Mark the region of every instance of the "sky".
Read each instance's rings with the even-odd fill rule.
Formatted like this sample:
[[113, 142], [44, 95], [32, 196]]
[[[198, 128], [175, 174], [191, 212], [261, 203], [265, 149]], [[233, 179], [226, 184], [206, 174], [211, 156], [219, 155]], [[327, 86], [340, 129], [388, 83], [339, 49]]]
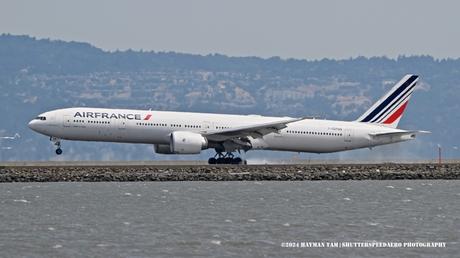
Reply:
[[168, 0], [164, 1], [148, 0], [80, 0], [76, 1], [58, 0], [27, 1], [23, 0], [0, 0], [0, 33], [8, 33], [18, 35], [29, 35], [34, 37], [86, 42], [106, 50], [121, 50], [132, 49], [136, 50], [173, 51], [186, 53], [203, 54], [219, 53], [234, 56], [253, 56], [266, 57], [279, 56], [283, 58], [312, 59], [332, 58], [343, 59], [360, 56], [385, 56], [394, 58], [400, 55], [431, 55], [437, 58], [460, 58], [460, 1], [390, 0], [320, 0], [316, 1], [274, 0], [233, 0], [229, 1], [211, 0]]

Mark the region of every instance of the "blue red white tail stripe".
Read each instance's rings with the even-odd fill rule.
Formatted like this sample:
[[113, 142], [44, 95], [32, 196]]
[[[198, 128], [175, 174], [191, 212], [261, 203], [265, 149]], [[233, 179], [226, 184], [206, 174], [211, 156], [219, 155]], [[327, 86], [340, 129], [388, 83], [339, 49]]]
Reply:
[[384, 120], [385, 115], [387, 115], [391, 113], [402, 103], [407, 101], [410, 97], [415, 87], [416, 83], [417, 82], [414, 82], [411, 87], [406, 90], [406, 92], [399, 96], [392, 104], [388, 105], [388, 107], [371, 121], [372, 122], [380, 122], [383, 120]]
[[411, 95], [414, 90], [419, 77], [420, 76], [414, 75], [406, 75], [386, 94], [359, 118], [356, 120], [360, 122], [374, 123], [378, 123], [393, 127], [396, 127], [407, 105]]
[[398, 108], [399, 109], [384, 121], [382, 122], [385, 124], [391, 124], [401, 117], [408, 103], [408, 101], [406, 101], [403, 105]]

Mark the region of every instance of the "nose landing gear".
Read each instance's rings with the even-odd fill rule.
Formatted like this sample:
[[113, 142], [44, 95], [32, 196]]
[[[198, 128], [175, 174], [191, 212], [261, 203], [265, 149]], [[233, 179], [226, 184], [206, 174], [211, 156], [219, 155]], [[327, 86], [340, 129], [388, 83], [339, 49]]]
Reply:
[[208, 160], [208, 164], [225, 164], [246, 165], [247, 163], [247, 161], [242, 159], [239, 157], [234, 157], [233, 153], [229, 152], [228, 151], [225, 155], [221, 152], [217, 152], [214, 157], [212, 157]]
[[50, 137], [50, 142], [51, 140], [56, 147], [56, 150], [55, 151], [56, 155], [61, 155], [63, 152], [61, 148], [61, 143], [59, 138], [54, 137]]

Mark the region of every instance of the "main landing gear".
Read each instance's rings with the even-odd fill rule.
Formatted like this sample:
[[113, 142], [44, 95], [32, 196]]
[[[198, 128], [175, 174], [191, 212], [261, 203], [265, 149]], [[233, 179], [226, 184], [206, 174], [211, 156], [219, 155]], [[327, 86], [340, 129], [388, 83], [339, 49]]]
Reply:
[[50, 137], [50, 142], [51, 140], [56, 147], [55, 153], [58, 155], [61, 155], [63, 152], [61, 148], [61, 143], [59, 138], [54, 137]]
[[246, 165], [247, 163], [247, 161], [240, 158], [241, 157], [236, 157], [235, 159], [234, 155], [230, 152], [225, 153], [227, 154], [222, 154], [222, 152], [217, 152], [215, 156], [210, 158], [208, 161], [208, 164], [225, 164]]

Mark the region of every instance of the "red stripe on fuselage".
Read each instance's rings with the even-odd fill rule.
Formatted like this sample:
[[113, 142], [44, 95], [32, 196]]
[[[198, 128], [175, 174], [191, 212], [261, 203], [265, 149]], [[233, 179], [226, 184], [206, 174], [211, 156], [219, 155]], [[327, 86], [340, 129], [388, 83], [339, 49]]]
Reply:
[[383, 122], [385, 124], [391, 124], [395, 121], [400, 117], [401, 117], [408, 103], [408, 101], [406, 101], [403, 105], [398, 108], [390, 117]]
[[150, 114], [149, 114], [143, 119], [145, 120], [149, 120], [150, 119], [152, 115]]

